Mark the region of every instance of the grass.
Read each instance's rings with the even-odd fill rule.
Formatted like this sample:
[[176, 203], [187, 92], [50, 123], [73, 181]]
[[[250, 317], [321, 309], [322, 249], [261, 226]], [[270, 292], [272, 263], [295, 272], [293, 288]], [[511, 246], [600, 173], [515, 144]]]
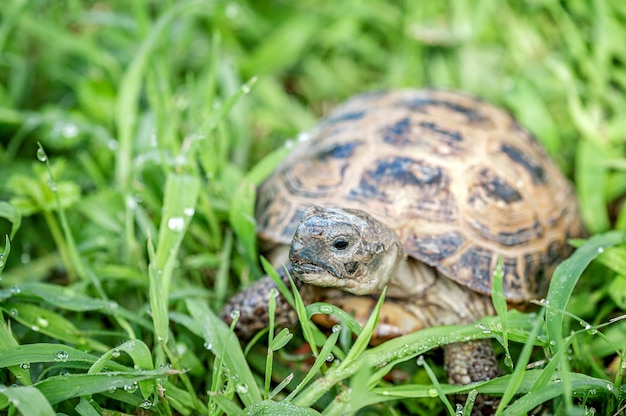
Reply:
[[[136, 1], [80, 1], [10, 0], [0, 9], [0, 237], [0, 303], [0, 413], [44, 415], [149, 414], [164, 415], [275, 414], [446, 414], [456, 410], [444, 394], [479, 391], [503, 396], [502, 415], [542, 412], [612, 415], [625, 413], [624, 360], [626, 352], [626, 247], [625, 170], [626, 4], [618, 1], [535, 1], [461, 0], [439, 2], [327, 1], [280, 2]], [[500, 314], [472, 325], [432, 328], [368, 348], [374, 320], [362, 330], [350, 322], [327, 336], [309, 322], [310, 313], [334, 311], [323, 305], [299, 306], [302, 329], [278, 330], [242, 351], [239, 341], [215, 315], [230, 294], [262, 275], [252, 216], [255, 188], [287, 152], [284, 142], [308, 127], [337, 103], [362, 90], [427, 85], [461, 89], [508, 108], [541, 140], [562, 170], [576, 182], [584, 220], [591, 236], [556, 272], [546, 300], [536, 312], [505, 311], [498, 291], [493, 295]], [[495, 337], [507, 375], [469, 388], [446, 385], [437, 347], [454, 341]]]

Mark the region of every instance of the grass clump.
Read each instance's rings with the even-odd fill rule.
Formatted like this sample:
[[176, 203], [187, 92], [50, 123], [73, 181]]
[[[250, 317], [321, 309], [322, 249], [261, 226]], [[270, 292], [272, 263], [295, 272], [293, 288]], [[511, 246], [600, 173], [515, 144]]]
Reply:
[[[624, 363], [626, 291], [624, 120], [626, 9], [620, 2], [455, 0], [446, 2], [328, 1], [280, 2], [135, 1], [65, 2], [10, 0], [0, 8], [0, 304], [0, 412], [32, 415], [137, 413], [163, 415], [276, 414], [444, 414], [458, 411], [444, 396], [463, 392], [470, 398], [462, 413], [469, 414], [476, 391], [503, 396], [500, 414], [515, 415], [536, 412], [615, 415], [625, 412]], [[507, 107], [539, 138], [562, 169], [576, 182], [583, 218], [591, 236], [555, 274], [549, 293], [537, 312], [506, 311], [497, 290], [493, 297], [500, 315], [473, 325], [432, 328], [368, 348], [376, 315], [364, 329], [332, 307], [318, 304], [298, 307], [303, 329], [275, 330], [243, 351], [239, 341], [215, 314], [232, 292], [261, 276], [253, 215], [255, 188], [289, 151], [282, 143], [310, 126], [333, 105], [364, 89], [432, 86], [461, 89]], [[430, 351], [450, 342], [494, 337], [502, 346], [504, 377], [469, 387], [445, 385], [440, 357]], [[341, 314], [344, 324], [327, 336], [308, 321], [314, 312]]]

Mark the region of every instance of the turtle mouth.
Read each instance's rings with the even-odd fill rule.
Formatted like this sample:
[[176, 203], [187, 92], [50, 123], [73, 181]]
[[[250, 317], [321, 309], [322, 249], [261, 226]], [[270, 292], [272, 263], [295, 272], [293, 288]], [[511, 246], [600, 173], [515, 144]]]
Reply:
[[336, 277], [336, 272], [333, 268], [328, 265], [322, 265], [311, 263], [301, 263], [292, 265], [292, 270], [297, 277], [306, 282], [312, 281], [316, 281], [319, 276], [329, 274]]
[[303, 263], [295, 265], [297, 264], [292, 265], [292, 269], [295, 274], [299, 276], [303, 274], [318, 274], [324, 271], [325, 269], [315, 264], [309, 263]]

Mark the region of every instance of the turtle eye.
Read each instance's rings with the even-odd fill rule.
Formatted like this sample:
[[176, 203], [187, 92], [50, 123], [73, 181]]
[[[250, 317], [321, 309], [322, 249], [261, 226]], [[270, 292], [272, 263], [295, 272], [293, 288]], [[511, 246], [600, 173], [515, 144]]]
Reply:
[[342, 251], [348, 248], [350, 244], [348, 239], [344, 237], [339, 237], [335, 238], [332, 244], [333, 248], [338, 251]]

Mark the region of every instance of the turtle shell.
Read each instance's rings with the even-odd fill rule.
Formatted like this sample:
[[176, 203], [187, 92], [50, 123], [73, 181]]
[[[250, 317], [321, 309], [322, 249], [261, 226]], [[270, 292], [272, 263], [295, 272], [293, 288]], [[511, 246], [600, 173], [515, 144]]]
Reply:
[[545, 295], [554, 267], [571, 252], [566, 240], [583, 234], [576, 197], [572, 185], [551, 161], [541, 144], [507, 112], [475, 98], [457, 92], [434, 90], [401, 90], [358, 95], [337, 108], [294, 146], [292, 152], [258, 190], [256, 214], [260, 239], [273, 243], [290, 244], [304, 208], [314, 205], [364, 210], [396, 231], [408, 255], [433, 267], [460, 284], [482, 293], [490, 293], [493, 272], [499, 258], [504, 264], [504, 294], [510, 302], [522, 302]]

